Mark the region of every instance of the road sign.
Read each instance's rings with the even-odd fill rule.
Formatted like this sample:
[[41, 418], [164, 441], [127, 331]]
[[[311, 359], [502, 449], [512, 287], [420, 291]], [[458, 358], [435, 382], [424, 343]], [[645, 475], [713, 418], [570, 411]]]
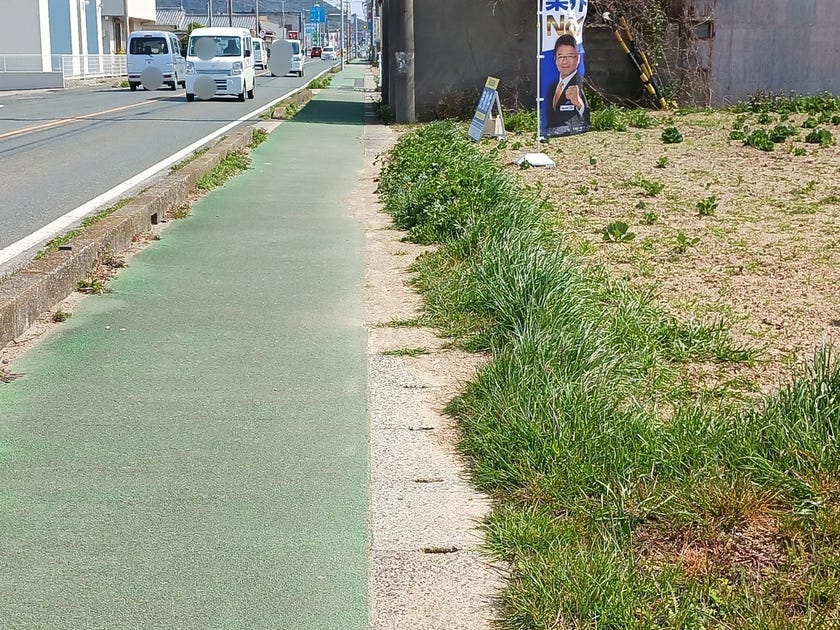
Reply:
[[326, 23], [326, 13], [325, 8], [321, 6], [316, 4], [311, 7], [310, 12], [310, 23]]

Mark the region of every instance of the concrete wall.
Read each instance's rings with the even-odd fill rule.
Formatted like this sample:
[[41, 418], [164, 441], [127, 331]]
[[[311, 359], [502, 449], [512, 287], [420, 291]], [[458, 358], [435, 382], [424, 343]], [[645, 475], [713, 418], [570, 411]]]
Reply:
[[[521, 104], [534, 105], [535, 89], [536, 24], [534, 7], [529, 2], [490, 2], [482, 0], [414, 0], [415, 57], [415, 104], [417, 116], [422, 119], [462, 108], [467, 101], [474, 107], [488, 75], [501, 78], [500, 93], [504, 105]], [[405, 83], [396, 72], [394, 53], [405, 50], [404, 0], [385, 0], [383, 4], [383, 59], [383, 74], [388, 103], [397, 112], [404, 99]]]
[[[660, 78], [673, 84], [678, 99], [704, 105], [721, 105], [741, 100], [758, 91], [807, 94], [828, 91], [840, 95], [840, 0], [687, 0], [689, 20], [670, 25], [666, 45], [672, 58], [660, 60]], [[503, 107], [535, 107], [536, 41], [536, 3], [520, 0], [414, 0], [415, 59], [413, 95], [418, 120], [461, 113], [476, 103], [487, 76], [499, 77]], [[588, 83], [612, 101], [637, 102], [654, 106], [652, 98], [643, 91], [639, 78], [609, 29], [599, 23], [600, 16], [590, 10], [584, 34]], [[381, 0], [378, 12], [382, 17], [382, 47], [383, 99], [395, 112], [398, 120], [403, 120], [409, 91], [405, 76], [397, 72], [394, 53], [405, 50], [405, 0]], [[710, 16], [711, 31], [702, 23]], [[700, 38], [690, 35], [695, 24]]]
[[[504, 109], [536, 107], [536, 8], [532, 2], [489, 2], [485, 0], [414, 0], [415, 51], [415, 105], [417, 117], [421, 120], [474, 110], [487, 76], [495, 76], [501, 80], [499, 91]], [[639, 79], [610, 30], [593, 19], [587, 25], [584, 33], [587, 79], [591, 86], [611, 100], [643, 101], [647, 99]], [[396, 112], [398, 120], [405, 119], [400, 115], [406, 103], [406, 79], [397, 72], [394, 53], [405, 49], [405, 0], [385, 0], [379, 9], [382, 19], [382, 52], [383, 100]]]
[[53, 88], [64, 88], [63, 74], [60, 72], [22, 72], [4, 73], [0, 72], [0, 90], [17, 90], [30, 89]]
[[840, 1], [834, 0], [716, 0], [714, 8], [714, 34], [711, 77], [712, 102], [718, 104], [742, 100], [751, 94], [761, 90], [777, 92], [814, 93], [825, 91], [840, 93]]
[[156, 4], [155, 0], [125, 0], [128, 8], [128, 13], [130, 17], [144, 22], [152, 21], [153, 23], [156, 19]]

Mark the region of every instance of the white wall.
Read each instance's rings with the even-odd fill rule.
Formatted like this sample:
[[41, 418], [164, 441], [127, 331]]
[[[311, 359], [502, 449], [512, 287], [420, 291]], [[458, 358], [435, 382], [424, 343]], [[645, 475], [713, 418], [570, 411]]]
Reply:
[[155, 0], [101, 0], [102, 14], [103, 18], [102, 25], [102, 39], [103, 53], [114, 53], [120, 48], [124, 48], [129, 32], [145, 28], [148, 23], [154, 23], [156, 19], [156, 5]]
[[128, 13], [131, 19], [146, 20], [156, 21], [156, 4], [155, 0], [125, 0], [128, 6]]
[[42, 54], [42, 23], [48, 35], [49, 27], [47, 19], [47, 0], [2, 0], [0, 12], [0, 54]]
[[102, 0], [102, 11], [103, 15], [118, 16], [116, 17], [125, 16], [127, 12], [130, 18], [146, 21], [152, 21], [156, 20], [156, 5], [155, 0]]

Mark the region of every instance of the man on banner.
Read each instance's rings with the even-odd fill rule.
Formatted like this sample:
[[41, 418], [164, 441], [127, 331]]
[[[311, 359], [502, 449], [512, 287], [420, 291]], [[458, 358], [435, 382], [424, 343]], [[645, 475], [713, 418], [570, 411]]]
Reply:
[[590, 124], [590, 112], [583, 88], [584, 65], [583, 28], [587, 10], [587, 0], [542, 0], [540, 19], [541, 47], [541, 108], [541, 135], [545, 137], [570, 135], [588, 131]]

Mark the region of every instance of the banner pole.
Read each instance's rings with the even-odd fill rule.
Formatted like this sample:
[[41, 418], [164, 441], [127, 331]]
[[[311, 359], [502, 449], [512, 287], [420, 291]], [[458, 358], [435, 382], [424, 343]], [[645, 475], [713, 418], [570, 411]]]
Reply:
[[541, 89], [541, 65], [542, 47], [541, 43], [542, 27], [542, 18], [541, 9], [543, 0], [536, 0], [537, 12], [537, 30], [536, 45], [537, 49], [536, 62], [537, 69], [536, 72], [536, 91], [537, 95], [536, 102], [536, 153], [541, 152], [541, 106], [542, 102]]
[[537, 108], [536, 119], [536, 152], [532, 153], [527, 153], [515, 160], [515, 163], [521, 166], [525, 164], [536, 167], [556, 167], [555, 162], [545, 154], [541, 152], [541, 105], [544, 99], [541, 95], [541, 73], [542, 41], [542, 31], [543, 27], [542, 22], [542, 7], [544, 0], [537, 0], [537, 26], [536, 83], [537, 96], [536, 103]]

